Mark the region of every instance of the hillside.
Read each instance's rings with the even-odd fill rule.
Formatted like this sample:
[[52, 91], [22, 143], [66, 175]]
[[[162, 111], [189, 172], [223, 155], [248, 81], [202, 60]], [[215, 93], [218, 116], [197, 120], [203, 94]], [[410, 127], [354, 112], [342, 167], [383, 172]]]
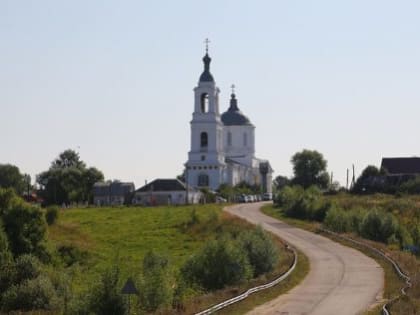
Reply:
[[[133, 278], [138, 280], [141, 273], [143, 257], [151, 250], [168, 257], [172, 276], [176, 276], [180, 268], [191, 255], [203, 248], [208, 241], [215, 239], [224, 232], [228, 232], [234, 235], [242, 231], [252, 229], [251, 225], [222, 211], [221, 207], [217, 205], [201, 205], [199, 206], [167, 207], [144, 208], [138, 207], [103, 208], [65, 209], [60, 211], [59, 220], [53, 225], [49, 227], [49, 237], [51, 245], [63, 253], [64, 259], [69, 262], [69, 269], [73, 269], [73, 287], [76, 294], [82, 294], [88, 291], [106, 269], [116, 263], [121, 268], [121, 279]], [[274, 272], [238, 286], [229, 287], [216, 294], [207, 295], [189, 303], [194, 305], [186, 305], [196, 311], [236, 294], [245, 288], [265, 282], [287, 269], [292, 260], [292, 255], [283, 249], [283, 244], [277, 241], [280, 252], [280, 260]], [[203, 295], [201, 291], [191, 292], [191, 296]]]

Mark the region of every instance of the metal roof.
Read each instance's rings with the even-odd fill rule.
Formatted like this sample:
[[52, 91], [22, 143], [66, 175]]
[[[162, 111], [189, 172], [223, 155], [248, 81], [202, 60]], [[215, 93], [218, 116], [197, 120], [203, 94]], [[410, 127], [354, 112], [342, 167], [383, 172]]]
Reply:
[[402, 157], [398, 158], [382, 158], [381, 168], [385, 169], [390, 175], [397, 174], [420, 174], [420, 157]]
[[228, 110], [224, 113], [221, 115], [221, 119], [224, 124], [224, 125], [229, 126], [240, 125], [238, 126], [244, 125], [248, 125], [252, 126], [252, 124], [247, 116], [244, 115], [239, 109], [237, 103], [236, 95], [233, 92], [231, 95], [230, 106]]

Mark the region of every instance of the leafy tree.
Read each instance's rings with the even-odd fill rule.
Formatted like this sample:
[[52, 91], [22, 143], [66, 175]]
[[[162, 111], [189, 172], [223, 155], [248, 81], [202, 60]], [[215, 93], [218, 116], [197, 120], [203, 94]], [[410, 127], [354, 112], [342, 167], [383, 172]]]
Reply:
[[170, 304], [172, 297], [172, 290], [169, 278], [168, 259], [151, 251], [145, 255], [143, 262], [143, 269], [142, 278], [140, 281], [140, 297], [141, 307], [148, 312], [152, 312], [162, 306]]
[[21, 174], [18, 167], [10, 164], [0, 164], [0, 187], [3, 188], [13, 188], [17, 194], [22, 194], [24, 191], [26, 187], [26, 182], [27, 180], [25, 176]]
[[218, 193], [224, 198], [228, 200], [230, 200], [234, 197], [235, 193], [235, 190], [231, 185], [227, 184], [224, 183], [219, 186]]
[[37, 176], [37, 181], [42, 187], [41, 193], [47, 204], [58, 204], [82, 201], [88, 201], [93, 202], [92, 189], [95, 182], [103, 180], [103, 174], [97, 169], [93, 167], [87, 168], [85, 163], [81, 161], [78, 153], [72, 150], [66, 150], [59, 155], [52, 163], [48, 171], [43, 172]]
[[329, 182], [329, 176], [326, 171], [327, 163], [322, 154], [317, 151], [305, 150], [295, 153], [292, 158], [291, 161], [293, 165], [294, 175], [292, 182], [293, 184], [300, 185], [305, 188], [315, 185], [322, 189], [327, 189]]
[[290, 179], [285, 176], [280, 175], [276, 177], [273, 182], [273, 186], [275, 187], [276, 191], [280, 191], [281, 190], [286, 186], [290, 184]]
[[383, 191], [384, 187], [384, 183], [378, 180], [379, 175], [380, 176], [385, 174], [375, 166], [369, 164], [362, 172], [358, 178], [352, 190], [355, 193], [372, 193], [379, 192]]

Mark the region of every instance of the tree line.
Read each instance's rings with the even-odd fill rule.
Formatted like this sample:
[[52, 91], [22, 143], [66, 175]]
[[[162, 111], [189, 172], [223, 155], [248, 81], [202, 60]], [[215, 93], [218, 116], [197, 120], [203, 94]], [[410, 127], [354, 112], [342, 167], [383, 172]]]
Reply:
[[[49, 169], [42, 172], [36, 176], [37, 196], [43, 199], [43, 205], [59, 204], [57, 205], [83, 202], [93, 202], [92, 188], [95, 182], [104, 180], [103, 172], [94, 167], [88, 167], [80, 158], [79, 154], [73, 150], [69, 149], [59, 154], [59, 156], [51, 162]], [[30, 193], [35, 187], [31, 185], [31, 180], [29, 174], [22, 174], [17, 166], [9, 164], [0, 164], [0, 187], [5, 188], [13, 188], [18, 195], [24, 195], [29, 198]]]

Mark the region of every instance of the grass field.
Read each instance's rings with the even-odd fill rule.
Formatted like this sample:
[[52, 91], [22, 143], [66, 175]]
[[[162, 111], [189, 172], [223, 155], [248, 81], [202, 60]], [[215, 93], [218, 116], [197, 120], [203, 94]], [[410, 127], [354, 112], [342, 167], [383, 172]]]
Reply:
[[[49, 228], [49, 238], [53, 246], [58, 248], [62, 246], [73, 247], [82, 253], [81, 263], [74, 266], [73, 287], [76, 293], [81, 293], [90, 288], [100, 276], [103, 270], [115, 263], [119, 264], [123, 280], [129, 277], [135, 278], [140, 274], [143, 256], [150, 250], [168, 256], [171, 267], [175, 273], [189, 256], [201, 248], [209, 240], [215, 238], [224, 231], [238, 231], [250, 228], [250, 224], [223, 212], [220, 205], [201, 205], [195, 206], [142, 208], [138, 207], [100, 208], [67, 209], [61, 210], [58, 221]], [[285, 250], [282, 243], [278, 240], [281, 259], [275, 271], [271, 273], [237, 286], [227, 288], [218, 292], [201, 295], [191, 300], [186, 309], [186, 313], [196, 312], [233, 296], [249, 288], [269, 281], [285, 271], [293, 260], [292, 254]], [[224, 314], [238, 314], [247, 309], [251, 309], [255, 305], [260, 304], [291, 288], [304, 278], [309, 268], [306, 258], [302, 256], [293, 278], [280, 288], [276, 288], [256, 296], [249, 301], [225, 311]], [[174, 311], [167, 310], [160, 313], [170, 314]]]
[[[49, 228], [49, 239], [58, 247], [63, 245], [76, 247], [87, 254], [87, 258], [80, 267], [80, 271], [75, 280], [76, 288], [81, 289], [87, 288], [92, 281], [97, 278], [102, 271], [116, 261], [120, 267], [123, 277], [134, 276], [140, 272], [142, 260], [145, 254], [150, 250], [169, 256], [171, 266], [178, 267], [184, 262], [186, 258], [199, 248], [204, 241], [215, 236], [210, 227], [210, 222], [222, 217], [221, 207], [213, 205], [195, 207], [191, 206], [183, 207], [166, 207], [144, 208], [136, 207], [65, 209], [60, 212], [58, 223]], [[201, 223], [208, 222], [209, 228], [198, 231], [186, 231], [186, 227], [192, 216], [193, 210]]]

